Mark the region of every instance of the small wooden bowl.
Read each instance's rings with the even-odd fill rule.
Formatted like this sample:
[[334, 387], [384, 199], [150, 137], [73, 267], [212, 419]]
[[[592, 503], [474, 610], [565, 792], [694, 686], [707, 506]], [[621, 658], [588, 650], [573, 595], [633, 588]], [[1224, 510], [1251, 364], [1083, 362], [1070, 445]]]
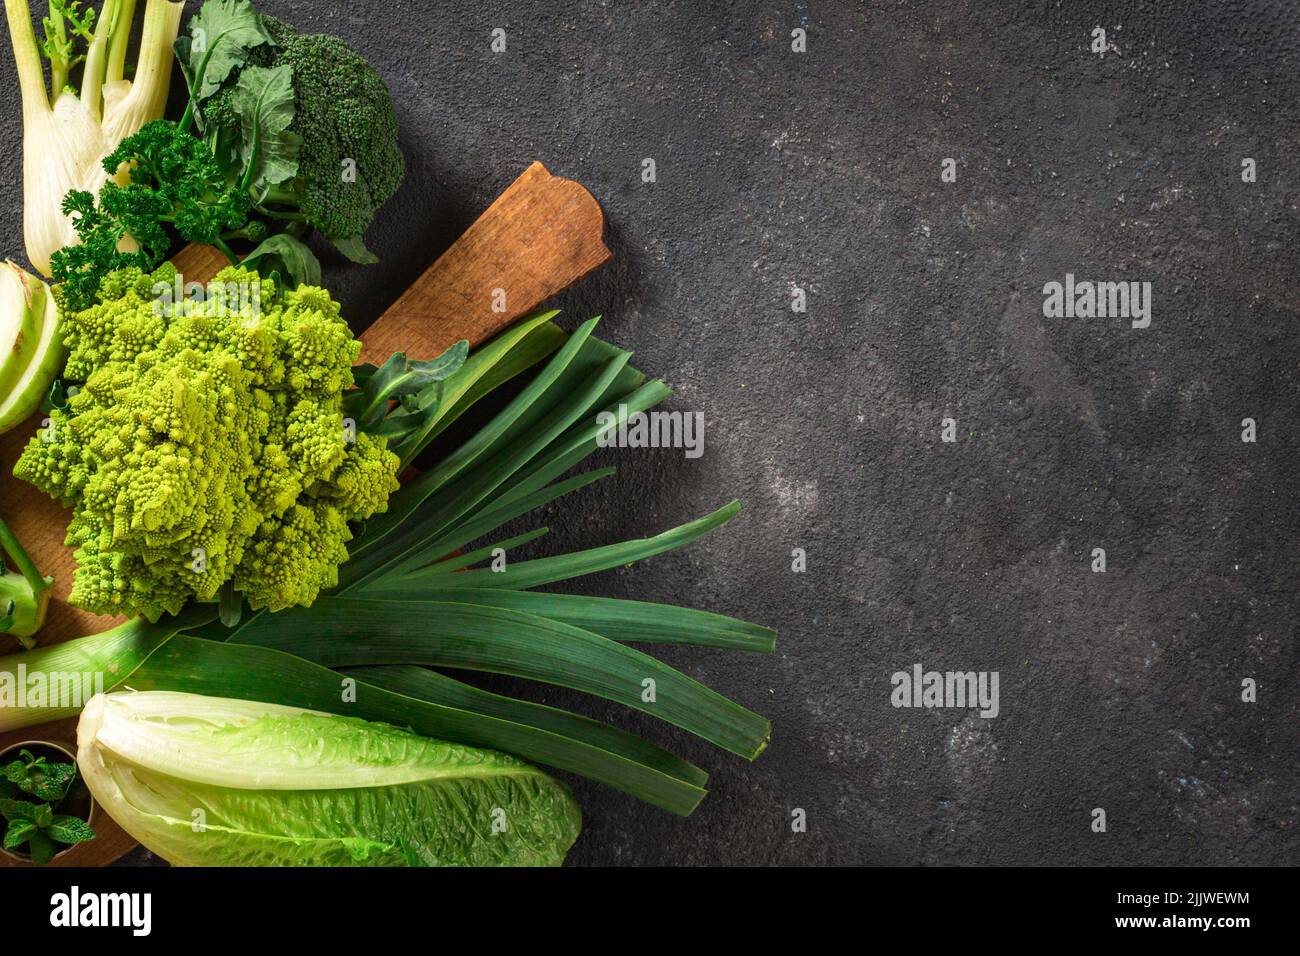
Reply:
[[[90, 823], [96, 835], [93, 840], [74, 845], [56, 855], [47, 866], [101, 866], [115, 861], [135, 846], [135, 841], [92, 799]], [[77, 717], [62, 721], [0, 734], [0, 751], [21, 744], [36, 744], [59, 748], [75, 761]], [[31, 867], [33, 863], [8, 852], [0, 851], [0, 867]]]

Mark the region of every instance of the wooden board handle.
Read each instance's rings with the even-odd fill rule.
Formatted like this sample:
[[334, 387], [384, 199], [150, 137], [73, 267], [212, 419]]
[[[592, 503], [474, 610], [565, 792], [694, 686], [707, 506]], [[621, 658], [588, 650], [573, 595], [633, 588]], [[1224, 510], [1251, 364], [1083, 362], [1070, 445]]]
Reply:
[[[580, 183], [552, 175], [540, 162], [533, 162], [450, 247], [362, 334], [362, 361], [381, 362], [397, 350], [417, 359], [432, 358], [463, 337], [474, 346], [524, 317], [612, 257], [603, 240], [604, 218], [598, 202]], [[228, 261], [211, 246], [188, 246], [171, 260], [188, 281], [208, 282]]]
[[[526, 315], [612, 257], [603, 240], [604, 216], [594, 197], [578, 183], [551, 175], [540, 162], [534, 162], [427, 271], [362, 334], [362, 360], [382, 362], [394, 351], [404, 351], [412, 358], [432, 358], [462, 338], [475, 345]], [[121, 619], [94, 615], [66, 604], [75, 565], [71, 550], [62, 545], [71, 513], [32, 486], [12, 477], [12, 465], [39, 425], [39, 415], [0, 438], [0, 511], [42, 572], [55, 577], [54, 596], [39, 642], [49, 644], [105, 630]], [[61, 865], [97, 865], [113, 861], [134, 844], [104, 813], [96, 820], [101, 836], [59, 859]], [[171, 259], [187, 281], [207, 282], [228, 263], [213, 247], [191, 245]], [[38, 738], [47, 730], [52, 739], [75, 737], [75, 720], [0, 735], [0, 745]], [[0, 655], [18, 650], [15, 641], [0, 638], [12, 646], [0, 647]], [[13, 862], [0, 854], [0, 868]]]
[[363, 335], [363, 361], [383, 362], [393, 351], [404, 351], [413, 358], [432, 358], [462, 338], [476, 345], [529, 313], [612, 257], [603, 240], [604, 218], [597, 201], [579, 183], [551, 175], [540, 162], [534, 162], [483, 214]]

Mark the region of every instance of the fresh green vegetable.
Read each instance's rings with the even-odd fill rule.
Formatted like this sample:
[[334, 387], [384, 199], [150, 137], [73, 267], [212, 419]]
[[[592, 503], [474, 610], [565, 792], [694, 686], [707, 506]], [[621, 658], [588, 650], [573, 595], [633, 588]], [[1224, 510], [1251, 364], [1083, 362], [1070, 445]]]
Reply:
[[[146, 0], [138, 53], [130, 80], [126, 64], [137, 0], [105, 0], [96, 17], [94, 7], [83, 8], [77, 0], [51, 0], [44, 24], [44, 41], [37, 43], [27, 0], [4, 0], [22, 97], [24, 133], [23, 152], [24, 230], [28, 261], [43, 275], [51, 276], [51, 256], [76, 238], [64, 208], [64, 197], [73, 189], [95, 194], [117, 169], [104, 167], [103, 161], [122, 140], [162, 114], [167, 100], [173, 59], [172, 46], [179, 32], [183, 3]], [[51, 79], [47, 89], [41, 56], [49, 60]], [[73, 70], [79, 68], [80, 92], [70, 86]]]
[[[476, 350], [450, 375], [400, 357], [382, 367], [358, 366], [354, 373], [359, 388], [345, 397], [345, 409], [375, 432], [390, 426], [411, 459], [419, 456], [424, 470], [391, 497], [388, 510], [361, 525], [336, 585], [309, 609], [253, 610], [219, 619], [211, 606], [115, 634], [75, 642], [123, 688], [180, 691], [274, 703], [405, 725], [426, 736], [508, 752], [524, 760], [581, 774], [678, 814], [689, 814], [706, 793], [707, 773], [650, 742], [581, 715], [480, 690], [428, 668], [468, 669], [520, 676], [580, 690], [653, 715], [752, 760], [764, 749], [771, 729], [766, 720], [628, 645], [632, 642], [689, 644], [770, 652], [776, 635], [766, 628], [717, 615], [641, 602], [590, 598], [528, 590], [642, 560], [682, 547], [735, 516], [738, 504], [654, 537], [531, 561], [513, 553], [547, 529], [520, 530], [517, 519], [613, 473], [609, 468], [564, 477], [597, 449], [604, 410], [620, 416], [646, 410], [669, 395], [666, 387], [628, 366], [628, 354], [593, 337], [594, 320], [567, 337], [545, 314], [522, 322]], [[435, 451], [432, 445], [472, 408], [515, 379], [523, 381], [468, 438]], [[0, 722], [68, 717], [76, 708], [50, 707], [33, 714], [0, 715]], [[505, 571], [473, 567], [493, 559], [496, 547], [511, 553]], [[340, 701], [340, 682], [346, 675], [357, 682], [354, 702]], [[19, 663], [20, 656], [0, 659], [0, 689]], [[387, 398], [397, 399], [384, 417], [377, 417]], [[47, 669], [67, 661], [40, 656]]]
[[316, 227], [355, 261], [374, 262], [362, 238], [378, 207], [398, 188], [404, 169], [391, 97], [376, 71], [337, 37], [299, 35], [285, 23], [257, 14], [247, 0], [208, 0], [190, 23], [191, 35], [177, 40], [175, 51], [192, 93], [181, 121], [156, 120], [122, 140], [101, 161], [104, 174], [122, 174], [92, 188], [72, 188], [60, 202], [77, 235], [51, 254], [51, 268], [72, 310], [89, 309], [105, 275], [128, 266], [150, 271], [162, 263], [175, 239], [217, 246], [234, 265], [240, 261], [236, 246], [249, 250], [244, 263], [268, 275], [277, 270], [292, 284], [320, 284], [320, 262], [301, 239]]
[[13, 761], [2, 769], [4, 781], [26, 794], [34, 796], [43, 801], [56, 802], [63, 799], [76, 775], [76, 764], [66, 763], [49, 764], [44, 756], [36, 757], [28, 750], [24, 749], [20, 751], [20, 759]]
[[0, 519], [0, 544], [14, 569], [5, 571], [4, 562], [0, 562], [0, 632], [16, 637], [23, 646], [29, 649], [35, 645], [34, 635], [43, 627], [50, 597], [51, 577], [42, 576], [21, 544], [6, 524]]
[[248, 2], [208, 0], [189, 28], [227, 37], [214, 53], [202, 52], [186, 37], [177, 43], [177, 52], [191, 86], [193, 109], [208, 142], [218, 156], [233, 149], [248, 171], [260, 205], [276, 218], [297, 216], [324, 234], [356, 262], [374, 262], [362, 239], [378, 208], [395, 193], [404, 176], [404, 162], [397, 140], [397, 125], [391, 97], [381, 77], [367, 61], [336, 36], [299, 34], [294, 28], [270, 16], [257, 16]]
[[430, 739], [385, 724], [265, 703], [165, 692], [98, 695], [85, 707], [78, 728], [78, 763], [96, 800], [124, 829], [144, 845], [173, 864], [220, 866], [279, 865], [346, 866], [559, 865], [580, 832], [580, 813], [566, 786], [511, 756]]
[[82, 795], [73, 789], [85, 790], [77, 784], [77, 765], [70, 762], [48, 762], [44, 756], [34, 756], [30, 750], [22, 749], [19, 758], [0, 769], [0, 814], [7, 822], [3, 840], [4, 850], [21, 851], [25, 845], [34, 865], [45, 865], [51, 861], [62, 845], [66, 846], [91, 840], [95, 835], [86, 820], [73, 814], [55, 812], [67, 808]]
[[[385, 438], [389, 446], [406, 464], [423, 446], [425, 433], [441, 411], [444, 383], [465, 364], [468, 354], [468, 343], [462, 340], [434, 360], [412, 361], [402, 352], [395, 353], [382, 367], [363, 369], [356, 389], [345, 402], [345, 409], [362, 429]], [[392, 402], [399, 404], [390, 410]]]
[[[112, 688], [136, 673], [147, 658], [177, 635], [180, 629], [205, 622], [215, 617], [210, 606], [188, 608], [181, 616], [165, 618], [163, 622], [152, 624], [141, 618], [133, 618], [105, 631], [74, 640], [41, 646], [0, 659], [0, 733], [16, 730], [75, 716], [93, 693], [85, 693], [84, 675], [91, 675], [90, 687], [96, 689], [93, 678], [99, 674], [104, 689]], [[69, 676], [71, 694], [51, 693], [50, 676]], [[32, 675], [44, 675], [45, 681], [32, 681]]]
[[[53, 276], [59, 283], [66, 306], [76, 312], [92, 307], [101, 282], [110, 273], [127, 267], [151, 272], [165, 259], [176, 235], [186, 241], [217, 246], [232, 265], [242, 265], [268, 276], [278, 271], [293, 285], [320, 285], [321, 264], [307, 246], [288, 231], [272, 234], [267, 221], [248, 217], [254, 200], [245, 176], [251, 176], [255, 166], [229, 168], [219, 163], [203, 142], [174, 122], [158, 119], [124, 140], [104, 162], [106, 167], [130, 169], [129, 180], [124, 186], [110, 180], [101, 187], [98, 200], [87, 191], [72, 190], [64, 200], [64, 210], [71, 216], [78, 242], [57, 251], [52, 258]], [[231, 247], [238, 242], [257, 245], [241, 259]]]
[[62, 340], [61, 314], [50, 288], [42, 281], [18, 268], [14, 263], [7, 261], [0, 267], [0, 433], [10, 430], [37, 410], [62, 366], [66, 353]]
[[[579, 774], [681, 815], [690, 814], [706, 793], [707, 773], [658, 746], [605, 723], [559, 709], [487, 692], [421, 667], [381, 666], [350, 669], [343, 674], [276, 650], [178, 634], [172, 637], [130, 675], [129, 686], [141, 690], [172, 690], [260, 699], [400, 724], [423, 734], [475, 746], [502, 750], [532, 762]], [[356, 679], [356, 703], [341, 703], [339, 690], [342, 675]], [[75, 709], [56, 716], [71, 716]]]
[[309, 286], [283, 293], [272, 280], [233, 266], [217, 275], [206, 298], [161, 306], [158, 291], [172, 288], [176, 271], [167, 264], [151, 275], [133, 268], [109, 274], [93, 308], [66, 316], [67, 379], [85, 383], [64, 409], [51, 410], [51, 425], [29, 442], [13, 473], [75, 508], [66, 541], [77, 549], [71, 604], [100, 613], [141, 614], [150, 620], [179, 612], [186, 601], [216, 602], [227, 587], [247, 598], [251, 607], [278, 609], [312, 602], [320, 590], [334, 586], [352, 534], [347, 522], [381, 512], [396, 483], [397, 456], [385, 449], [383, 441], [345, 424], [341, 404], [360, 347], [325, 290]]
[[187, 104], [186, 118], [190, 117], [197, 103], [215, 94], [230, 75], [246, 62], [250, 49], [272, 42], [261, 15], [253, 9], [250, 0], [206, 0], [188, 22], [188, 36], [180, 36], [174, 44], [178, 62], [191, 90], [191, 97]]
[[262, 275], [274, 276], [278, 274], [286, 278], [291, 285], [321, 286], [322, 280], [322, 270], [318, 259], [305, 244], [285, 232], [267, 236], [265, 225], [258, 220], [250, 220], [242, 230], [250, 241], [258, 242], [257, 247], [240, 261], [244, 267], [257, 270]]
[[101, 282], [113, 271], [132, 267], [149, 272], [165, 259], [173, 241], [169, 227], [187, 241], [226, 247], [227, 237], [246, 226], [250, 199], [247, 192], [231, 182], [202, 142], [168, 121], [156, 120], [128, 138], [103, 160], [107, 169], [127, 164], [131, 181], [125, 186], [108, 181], [100, 188], [98, 203], [89, 191], [72, 190], [64, 200], [63, 208], [72, 218], [78, 241], [52, 254], [52, 275], [62, 286], [67, 307], [75, 312], [93, 308]]

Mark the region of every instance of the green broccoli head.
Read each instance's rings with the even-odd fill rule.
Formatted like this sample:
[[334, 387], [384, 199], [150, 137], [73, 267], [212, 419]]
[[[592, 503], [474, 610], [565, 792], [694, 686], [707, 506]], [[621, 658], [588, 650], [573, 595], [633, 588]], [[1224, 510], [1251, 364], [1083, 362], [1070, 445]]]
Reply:
[[63, 316], [69, 355], [67, 374], [84, 382], [64, 410], [56, 410], [16, 463], [13, 473], [74, 507], [67, 543], [77, 549], [71, 603], [97, 613], [140, 614], [153, 621], [190, 601], [215, 602], [228, 581], [257, 609], [306, 604], [337, 581], [337, 566], [347, 558], [348, 522], [382, 511], [397, 483], [398, 458], [380, 440], [345, 426], [343, 400], [360, 347], [325, 290], [304, 286], [287, 293], [249, 269], [230, 268], [217, 275], [204, 300], [160, 309], [159, 290], [172, 288], [176, 273], [169, 263], [153, 274], [130, 268], [106, 276], [93, 307]]
[[[287, 64], [293, 72], [295, 118], [288, 129], [302, 138], [297, 178], [270, 191], [264, 201], [269, 205], [290, 207], [304, 214], [312, 225], [350, 254], [365, 248], [360, 241], [379, 207], [395, 193], [404, 176], [404, 160], [397, 141], [397, 122], [390, 93], [377, 71], [344, 41], [334, 36], [298, 34], [292, 27], [270, 16], [262, 17], [273, 42], [250, 51], [249, 66], [274, 67]], [[234, 100], [235, 75], [224, 88], [204, 102], [205, 122], [230, 139], [237, 139], [240, 119]]]

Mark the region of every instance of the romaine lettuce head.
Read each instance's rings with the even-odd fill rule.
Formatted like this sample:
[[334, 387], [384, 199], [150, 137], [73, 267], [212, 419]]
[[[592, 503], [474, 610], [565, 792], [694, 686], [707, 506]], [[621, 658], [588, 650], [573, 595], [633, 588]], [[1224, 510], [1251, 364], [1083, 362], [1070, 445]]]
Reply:
[[566, 786], [512, 756], [430, 739], [384, 724], [264, 703], [160, 691], [96, 695], [85, 707], [78, 728], [78, 767], [96, 800], [134, 839], [173, 864], [220, 866], [316, 866], [559, 865], [580, 831], [580, 813]]

